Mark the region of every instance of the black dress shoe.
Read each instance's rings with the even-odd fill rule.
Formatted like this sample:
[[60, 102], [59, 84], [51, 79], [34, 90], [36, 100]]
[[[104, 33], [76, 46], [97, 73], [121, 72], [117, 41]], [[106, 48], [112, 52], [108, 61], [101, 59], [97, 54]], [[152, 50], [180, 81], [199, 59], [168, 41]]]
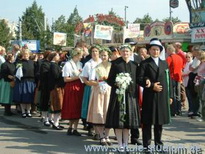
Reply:
[[133, 138], [135, 139], [131, 139], [131, 144], [133, 144], [136, 145], [134, 144], [141, 145], [142, 145], [142, 143], [139, 139]]
[[59, 125], [60, 128], [64, 129], [64, 126]]
[[52, 128], [56, 130], [62, 130], [64, 129], [59, 126], [57, 126], [53, 125]]
[[107, 145], [107, 143], [105, 139], [106, 138], [101, 138], [100, 141], [100, 145], [105, 146]]
[[44, 124], [44, 126], [50, 127], [52, 125], [47, 121], [45, 121]]
[[49, 122], [51, 125], [55, 125], [54, 124], [53, 120], [49, 120]]
[[22, 118], [26, 118], [27, 117], [26, 113], [22, 113]]
[[26, 116], [28, 117], [32, 117], [31, 113], [27, 113]]
[[81, 134], [76, 130], [74, 130], [72, 134], [76, 136], [81, 136]]
[[67, 135], [72, 135], [73, 134], [72, 129], [73, 128], [68, 128], [67, 133]]

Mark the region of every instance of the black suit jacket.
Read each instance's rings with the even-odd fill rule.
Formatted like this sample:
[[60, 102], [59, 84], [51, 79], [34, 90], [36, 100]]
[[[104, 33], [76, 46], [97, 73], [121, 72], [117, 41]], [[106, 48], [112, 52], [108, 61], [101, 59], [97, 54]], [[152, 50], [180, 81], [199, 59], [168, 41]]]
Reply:
[[[140, 86], [144, 87], [143, 95], [142, 112], [142, 123], [147, 124], [168, 124], [170, 121], [170, 103], [169, 101], [173, 94], [172, 91], [168, 65], [166, 61], [163, 61], [159, 59], [159, 66], [157, 66], [152, 58], [151, 57], [141, 62], [138, 70], [137, 81], [138, 82]], [[162, 85], [163, 89], [161, 92], [157, 92], [153, 90], [153, 87], [155, 82], [160, 82], [161, 86]], [[151, 87], [147, 88], [146, 85], [146, 81], [148, 78], [151, 82]]]

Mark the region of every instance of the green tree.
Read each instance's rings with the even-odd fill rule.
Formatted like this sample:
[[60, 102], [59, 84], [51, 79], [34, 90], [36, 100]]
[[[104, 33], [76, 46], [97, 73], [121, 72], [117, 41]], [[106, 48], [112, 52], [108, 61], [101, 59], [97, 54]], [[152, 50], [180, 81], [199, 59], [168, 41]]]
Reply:
[[67, 21], [69, 25], [70, 24], [71, 24], [75, 25], [79, 23], [80, 22], [82, 22], [82, 18], [79, 14], [78, 12], [77, 5], [74, 9], [73, 13], [71, 13]]
[[[43, 12], [42, 8], [37, 5], [36, 1], [35, 0], [31, 6], [31, 7], [26, 8], [26, 11], [25, 11], [20, 19], [22, 22], [22, 39], [25, 40], [40, 40], [41, 47], [42, 49], [51, 43], [50, 32], [49, 27], [46, 25], [44, 25], [45, 15]], [[45, 32], [45, 26], [47, 26], [46, 29], [47, 29]]]
[[73, 46], [74, 42], [74, 33], [75, 27], [78, 23], [82, 22], [82, 18], [79, 14], [78, 11], [77, 6], [76, 6], [73, 11], [70, 15], [67, 21], [67, 27], [66, 25], [67, 33], [67, 45], [69, 46]]
[[36, 1], [34, 1], [31, 7], [26, 8], [26, 10], [23, 14], [22, 19], [21, 17], [22, 23], [22, 38], [25, 39], [38, 39], [38, 41], [41, 37], [41, 32], [44, 31], [44, 15], [46, 15], [42, 12], [42, 8], [37, 6], [37, 5]]
[[[66, 41], [67, 46], [73, 46], [73, 42], [74, 26], [71, 25], [73, 24], [69, 24], [66, 20], [65, 16], [61, 15], [52, 25], [52, 32], [59, 32], [66, 33], [67, 35], [67, 43]], [[60, 50], [61, 48], [61, 46], [55, 46], [55, 49]]]
[[132, 23], [140, 23], [140, 30], [144, 30], [144, 27], [148, 24], [152, 23], [153, 21], [152, 17], [148, 14], [145, 14], [143, 18], [136, 18], [136, 20]]
[[65, 32], [67, 32], [67, 24], [65, 16], [61, 15], [53, 24], [52, 27], [52, 31]]
[[10, 27], [9, 29], [8, 23], [5, 19], [1, 19], [3, 20], [0, 20], [0, 39], [1, 37], [0, 41], [0, 45], [6, 48], [7, 49], [9, 47], [10, 43], [9, 43], [12, 38], [12, 33], [10, 31]]
[[[171, 16], [171, 20], [174, 24], [178, 22], [182, 22], [181, 21], [177, 16], [176, 18], [172, 17]], [[170, 21], [170, 17], [166, 17], [168, 18], [165, 18], [161, 21], [165, 22]]]

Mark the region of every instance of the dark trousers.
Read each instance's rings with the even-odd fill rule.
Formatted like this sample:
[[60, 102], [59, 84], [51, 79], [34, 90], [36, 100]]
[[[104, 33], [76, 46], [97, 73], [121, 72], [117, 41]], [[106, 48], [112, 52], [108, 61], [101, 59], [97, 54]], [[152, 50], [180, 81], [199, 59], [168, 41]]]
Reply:
[[180, 82], [178, 82], [174, 80], [172, 80], [173, 94], [174, 94], [173, 103], [171, 105], [171, 114], [174, 115], [176, 114], [179, 115], [181, 114], [181, 90], [180, 86], [181, 86]]
[[197, 115], [199, 111], [200, 105], [199, 98], [197, 93], [194, 88], [195, 88], [195, 85], [194, 80], [197, 74], [191, 73], [190, 72], [189, 77], [187, 88], [188, 88], [190, 93], [187, 96], [189, 100], [188, 101], [192, 102], [192, 110], [194, 113], [194, 115]]
[[192, 94], [189, 88], [186, 87], [186, 94], [188, 102], [189, 107], [188, 111], [191, 112], [195, 111], [193, 109], [193, 99]]
[[[143, 124], [142, 132], [143, 136], [143, 145], [144, 147], [148, 147], [151, 143], [152, 131], [152, 125], [148, 124]], [[154, 137], [155, 145], [161, 145], [163, 144], [161, 140], [162, 134], [162, 125], [160, 125], [156, 124], [155, 126], [154, 124]]]
[[131, 129], [131, 140], [134, 139], [138, 139], [140, 134], [139, 133], [139, 129], [137, 128], [135, 129]]

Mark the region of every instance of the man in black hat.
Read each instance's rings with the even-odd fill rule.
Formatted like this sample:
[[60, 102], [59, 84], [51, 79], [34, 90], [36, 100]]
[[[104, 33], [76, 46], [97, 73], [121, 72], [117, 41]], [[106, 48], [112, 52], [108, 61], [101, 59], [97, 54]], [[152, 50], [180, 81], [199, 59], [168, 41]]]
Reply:
[[[135, 47], [137, 43], [137, 42], [133, 40], [135, 39], [130, 38], [126, 38], [125, 40], [125, 44], [129, 44], [131, 46], [132, 50], [132, 54], [130, 58], [130, 60], [134, 62], [138, 67], [139, 65], [142, 60], [140, 56], [136, 54], [134, 54]], [[140, 140], [139, 141], [140, 132], [139, 134], [139, 129], [137, 128], [135, 129], [131, 129], [131, 144], [143, 145], [142, 144]], [[139, 92], [139, 86], [137, 86], [138, 88], [137, 92]], [[138, 94], [137, 96], [139, 96]]]
[[117, 48], [113, 46], [110, 46], [109, 49], [110, 49], [112, 53], [110, 57], [110, 60], [113, 61], [120, 57], [121, 57]]
[[163, 47], [160, 42], [159, 40], [155, 40], [151, 41], [148, 49], [151, 57], [141, 62], [140, 65], [138, 72], [137, 78], [138, 84], [144, 88], [143, 92], [142, 115], [142, 119], [141, 119], [143, 126], [142, 133], [143, 131], [143, 145], [145, 149], [149, 152], [150, 152], [150, 148], [152, 133], [152, 125], [154, 125], [154, 139], [156, 148], [159, 148], [159, 146], [163, 146], [162, 139], [161, 141], [162, 133], [162, 125], [164, 124], [168, 124], [170, 121], [170, 103], [172, 103], [173, 94], [171, 86], [168, 64], [164, 61], [159, 58], [160, 54], [160, 53], [163, 49]]

